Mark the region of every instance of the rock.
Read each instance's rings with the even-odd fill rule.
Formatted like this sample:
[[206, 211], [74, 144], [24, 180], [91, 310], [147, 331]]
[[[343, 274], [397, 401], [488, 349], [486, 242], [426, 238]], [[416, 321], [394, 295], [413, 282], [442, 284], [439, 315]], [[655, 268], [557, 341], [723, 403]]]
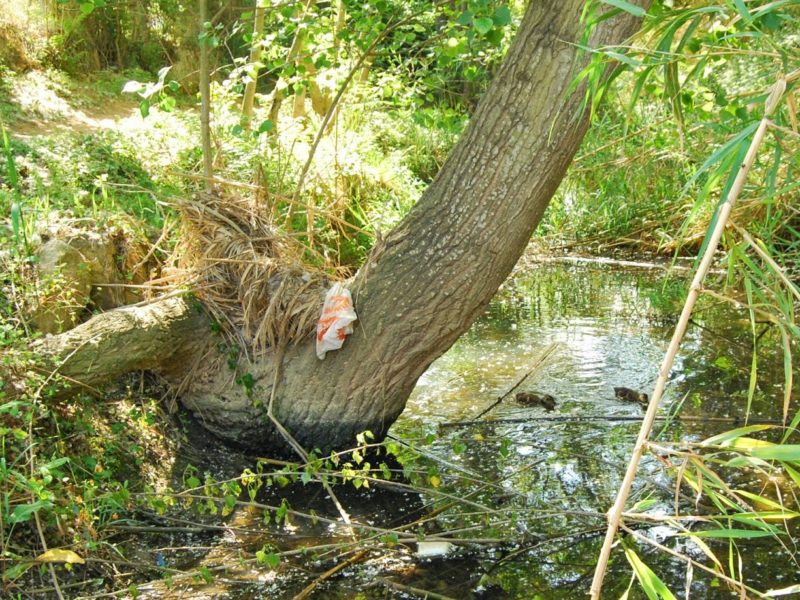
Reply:
[[44, 292], [40, 297], [39, 304], [32, 317], [33, 324], [43, 333], [59, 333], [69, 330], [79, 323], [81, 315], [91, 303], [96, 309], [107, 310], [138, 302], [142, 298], [134, 289], [117, 286], [126, 282], [116, 263], [120, 238], [118, 234], [105, 235], [97, 232], [82, 232], [65, 239], [52, 238], [39, 249], [39, 266]]
[[83, 255], [64, 240], [54, 239], [43, 245], [39, 252], [39, 265], [43, 291], [39, 298], [39, 304], [32, 317], [33, 322], [38, 329], [45, 333], [58, 333], [71, 329], [79, 322], [79, 317], [89, 302], [91, 292], [92, 270]]

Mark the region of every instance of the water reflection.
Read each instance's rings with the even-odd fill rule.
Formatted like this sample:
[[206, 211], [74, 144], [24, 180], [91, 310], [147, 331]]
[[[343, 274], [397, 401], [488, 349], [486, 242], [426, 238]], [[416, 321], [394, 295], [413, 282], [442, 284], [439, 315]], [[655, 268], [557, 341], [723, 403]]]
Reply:
[[[533, 274], [519, 274], [503, 288], [480, 322], [424, 375], [395, 431], [408, 433], [432, 423], [444, 424], [445, 436], [434, 450], [502, 483], [519, 509], [517, 526], [537, 533], [542, 539], [555, 540], [566, 531], [586, 532], [571, 543], [539, 542], [511, 562], [503, 559], [486, 571], [510, 598], [573, 598], [586, 592], [604, 523], [602, 515], [616, 493], [643, 412], [639, 406], [614, 397], [615, 385], [651, 392], [685, 292], [682, 281], [667, 279], [660, 271], [602, 266], [541, 265]], [[745, 416], [752, 341], [746, 316], [723, 306], [701, 305], [675, 364], [661, 407], [664, 415], [679, 401], [687, 418], [662, 431], [666, 440], [695, 439], [734, 427], [734, 423], [708, 423], [708, 416]], [[657, 459], [645, 457], [630, 503], [650, 498], [652, 514], [672, 514], [674, 498], [673, 482]], [[464, 424], [507, 392], [552, 344], [556, 349], [518, 388], [554, 395], [558, 400], [557, 413], [547, 414], [543, 409], [518, 406], [510, 396], [481, 418], [497, 420], [477, 426]], [[779, 357], [766, 342], [760, 351], [761, 386], [755, 392], [750, 418], [778, 418], [780, 411], [770, 396], [782, 383]], [[639, 544], [636, 551], [664, 576], [676, 594], [687, 586], [685, 566]], [[757, 588], [780, 587], [798, 574], [790, 559], [784, 566], [750, 573]], [[703, 551], [668, 527], [644, 529], [646, 535], [677, 549], [684, 546], [689, 555], [704, 561]], [[694, 597], [730, 597], [730, 591], [715, 578], [694, 572], [689, 588]], [[619, 596], [628, 587], [629, 566], [618, 556], [606, 585], [607, 597]], [[471, 436], [473, 441], [461, 455], [453, 455], [451, 438]], [[774, 543], [747, 544], [748, 555], [773, 552]], [[505, 457], [499, 452], [503, 443], [512, 449]], [[618, 415], [630, 421], [607, 420]]]
[[[292, 507], [330, 520], [314, 523], [299, 517], [281, 525], [265, 524], [243, 508], [235, 510], [232, 523], [244, 531], [264, 532], [223, 538], [201, 564], [226, 564], [266, 543], [283, 552], [310, 549], [284, 561], [276, 574], [257, 565], [231, 576], [236, 586], [194, 586], [191, 597], [290, 598], [315, 582], [314, 598], [351, 598], [424, 597], [424, 590], [444, 598], [580, 598], [587, 592], [605, 525], [604, 515], [618, 488], [642, 414], [639, 405], [615, 398], [614, 387], [620, 386], [651, 393], [685, 291], [682, 279], [668, 280], [661, 271], [629, 267], [544, 264], [507, 282], [475, 326], [421, 377], [405, 412], [390, 433], [401, 443], [413, 446], [426, 457], [416, 466], [431, 487], [430, 493], [416, 494], [377, 489], [364, 496], [340, 485], [342, 500], [357, 522], [380, 528], [409, 524], [392, 548], [363, 549], [358, 561], [347, 563], [354, 555], [312, 548], [347, 543], [349, 538], [324, 491], [310, 486], [262, 490], [258, 501], [276, 506], [287, 496]], [[664, 416], [682, 402], [684, 418], [664, 427], [659, 438], [665, 443], [706, 437], [735, 425], [708, 421], [710, 416], [745, 416], [753, 338], [747, 316], [720, 305], [701, 305], [677, 360], [661, 407]], [[696, 568], [689, 578], [686, 565], [628, 536], [625, 543], [664, 578], [676, 596], [688, 589], [695, 598], [730, 598], [732, 593], [720, 581]], [[769, 538], [740, 544], [750, 584], [761, 589], [800, 582], [791, 544], [781, 553]], [[676, 501], [685, 512], [697, 511], [696, 496], [676, 495], [666, 461], [646, 456], [629, 503], [646, 501], [653, 516], [673, 514]], [[782, 361], [767, 332], [759, 341], [759, 383], [754, 394], [751, 417], [777, 418], [781, 411]], [[647, 525], [636, 532], [707, 564], [704, 550], [669, 527]], [[516, 405], [511, 394], [475, 422], [471, 422], [527, 375], [517, 390], [550, 394], [558, 400], [555, 411]], [[611, 562], [604, 597], [619, 598], [629, 586], [631, 569], [619, 551]], [[456, 545], [445, 554], [420, 557], [415, 540], [440, 541], [440, 535]], [[323, 580], [319, 575], [338, 564], [345, 567]], [[726, 557], [727, 542], [708, 544]], [[628, 598], [644, 597], [634, 586]], [[753, 484], [731, 479], [731, 485]]]

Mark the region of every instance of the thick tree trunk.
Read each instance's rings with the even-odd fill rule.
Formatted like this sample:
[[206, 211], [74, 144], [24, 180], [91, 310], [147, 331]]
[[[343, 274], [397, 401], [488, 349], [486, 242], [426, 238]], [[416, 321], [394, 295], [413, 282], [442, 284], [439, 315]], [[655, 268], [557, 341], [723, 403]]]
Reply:
[[[566, 99], [567, 88], [581, 65], [576, 65], [576, 43], [581, 40], [583, 0], [567, 0], [557, 5], [553, 2], [531, 2], [517, 36], [500, 71], [477, 108], [469, 126], [432, 184], [405, 220], [376, 249], [350, 285], [359, 319], [341, 351], [331, 352], [323, 362], [316, 358], [313, 338], [286, 349], [279, 362], [271, 357], [246, 367], [256, 385], [248, 392], [236, 383], [236, 375], [224, 367], [194, 376], [181, 399], [211, 430], [229, 440], [260, 450], [287, 447], [267, 418], [265, 408], [273, 397], [273, 413], [306, 449], [348, 446], [366, 428], [381, 437], [402, 411], [419, 375], [469, 327], [513, 268], [575, 154], [587, 128], [587, 115], [578, 116], [583, 92], [581, 88]], [[592, 45], [620, 43], [633, 33], [638, 23], [628, 15], [602, 21], [593, 35]]]
[[[474, 113], [469, 126], [439, 174], [409, 215], [372, 254], [350, 286], [359, 317], [354, 333], [341, 349], [318, 361], [312, 340], [287, 350], [274, 392], [274, 411], [281, 422], [305, 448], [342, 446], [352, 443], [356, 434], [368, 428], [380, 437], [401, 412], [420, 374], [472, 324], [517, 262], [579, 146], [588, 125], [587, 115], [579, 116], [582, 89], [566, 99], [566, 91], [576, 72], [576, 42], [580, 41], [582, 0], [570, 0], [556, 7], [550, 3], [532, 2], [503, 66]], [[220, 372], [214, 380], [203, 381], [185, 397], [186, 405], [201, 414], [217, 433], [231, 431], [227, 413], [243, 414], [242, 395], [230, 387], [230, 375]], [[594, 45], [621, 43], [634, 32], [639, 22], [627, 15], [600, 23], [592, 41]], [[261, 416], [246, 430], [237, 431], [239, 442], [256, 447], [272, 446], [279, 440]], [[256, 394], [267, 404], [274, 373], [263, 365], [252, 374], [257, 381]]]

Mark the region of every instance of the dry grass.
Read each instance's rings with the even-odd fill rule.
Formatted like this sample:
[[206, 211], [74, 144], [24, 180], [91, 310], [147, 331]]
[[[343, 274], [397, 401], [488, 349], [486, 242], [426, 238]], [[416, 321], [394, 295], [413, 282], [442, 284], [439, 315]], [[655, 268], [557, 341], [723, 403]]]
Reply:
[[299, 341], [313, 331], [324, 296], [327, 277], [322, 271], [312, 271], [302, 260], [304, 247], [273, 225], [268, 208], [259, 206], [252, 200], [201, 192], [193, 200], [182, 202], [178, 205], [182, 218], [182, 229], [174, 256], [176, 265], [192, 280], [197, 282], [197, 294], [228, 334], [233, 337], [244, 351], [251, 349], [256, 353]]

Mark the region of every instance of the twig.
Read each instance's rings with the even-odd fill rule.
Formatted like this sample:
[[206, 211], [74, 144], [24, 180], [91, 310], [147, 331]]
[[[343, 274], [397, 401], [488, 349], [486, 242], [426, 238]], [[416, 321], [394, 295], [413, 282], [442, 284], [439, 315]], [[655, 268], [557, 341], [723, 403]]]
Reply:
[[319, 585], [340, 571], [350, 566], [363, 560], [368, 554], [368, 550], [361, 550], [347, 560], [336, 565], [319, 576], [299, 593], [293, 597], [293, 600], [304, 600], [310, 596]]
[[172, 228], [171, 222], [167, 222], [164, 226], [161, 235], [153, 244], [147, 254], [130, 269], [133, 274], [140, 268], [144, 266], [153, 255], [163, 241], [170, 232]]
[[478, 414], [471, 420], [476, 421], [489, 412], [498, 405], [516, 389], [536, 370], [544, 363], [555, 350], [559, 344], [552, 342], [534, 362], [528, 371], [519, 379], [515, 383], [512, 387], [501, 396], [497, 398], [495, 402]]
[[455, 600], [454, 598], [419, 588], [398, 583], [385, 578], [378, 578], [377, 582], [381, 583], [398, 591], [419, 596], [423, 598], [429, 598], [433, 600]]
[[759, 147], [767, 130], [770, 116], [777, 106], [786, 88], [786, 79], [780, 78], [774, 85], [766, 102], [765, 114], [755, 133], [747, 153], [725, 201], [718, 209], [716, 224], [709, 238], [707, 247], [693, 279], [678, 323], [660, 369], [656, 385], [651, 398], [624, 478], [614, 504], [608, 512], [608, 527], [605, 539], [599, 556], [590, 591], [592, 600], [599, 600], [603, 582], [613, 543], [622, 519], [622, 514], [652, 429], [659, 403], [675, 358], [688, 325], [693, 309], [701, 290], [703, 281], [709, 269], [732, 208], [743, 188], [749, 171], [755, 159]]

